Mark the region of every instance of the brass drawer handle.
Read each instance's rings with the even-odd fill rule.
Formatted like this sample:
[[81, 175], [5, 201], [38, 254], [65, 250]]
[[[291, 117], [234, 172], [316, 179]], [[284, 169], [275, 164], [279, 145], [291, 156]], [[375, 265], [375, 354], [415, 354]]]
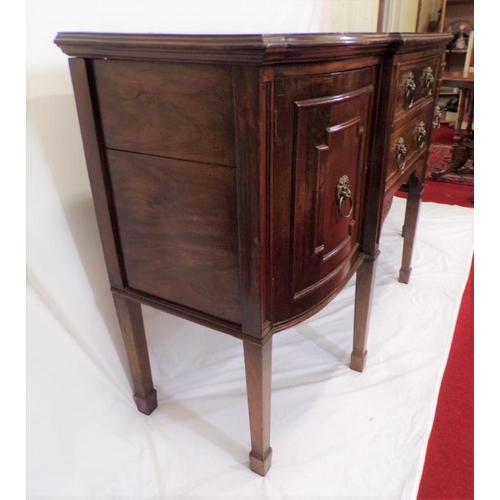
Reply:
[[435, 80], [432, 67], [429, 66], [424, 69], [422, 76], [422, 83], [424, 84], [426, 91], [426, 95], [428, 96], [432, 95], [433, 91], [433, 85]]
[[416, 131], [417, 139], [417, 143], [419, 148], [423, 146], [424, 145], [427, 134], [424, 121], [420, 121], [417, 126]]
[[412, 72], [408, 72], [406, 76], [405, 87], [405, 107], [406, 109], [410, 108], [413, 104], [415, 95], [416, 86], [414, 74]]
[[399, 137], [396, 144], [396, 157], [397, 167], [402, 171], [405, 167], [406, 160], [407, 150], [404, 139], [403, 137]]
[[442, 111], [441, 107], [438, 105], [435, 110], [434, 112], [433, 123], [433, 128], [439, 128], [441, 123], [441, 119]]
[[[339, 180], [337, 186], [337, 204], [340, 215], [344, 218], [348, 218], [352, 215], [353, 209], [353, 202], [350, 189], [350, 181], [347, 175], [343, 175]], [[345, 212], [344, 203], [349, 202], [349, 208], [348, 213]]]

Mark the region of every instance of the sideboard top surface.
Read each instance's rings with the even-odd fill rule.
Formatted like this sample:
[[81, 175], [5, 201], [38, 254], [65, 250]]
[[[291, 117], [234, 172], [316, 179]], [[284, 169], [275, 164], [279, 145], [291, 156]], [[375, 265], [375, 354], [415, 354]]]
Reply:
[[142, 34], [75, 32], [59, 32], [54, 41], [65, 54], [73, 57], [147, 59], [201, 62], [225, 62], [245, 64], [270, 64], [312, 61], [331, 56], [342, 58], [349, 58], [361, 54], [412, 51], [417, 44], [421, 51], [424, 46], [439, 48], [449, 42], [450, 35], [441, 33], [433, 34], [399, 33], [321, 33], [299, 34], [264, 34], [254, 35], [248, 34], [214, 35], [176, 34]]

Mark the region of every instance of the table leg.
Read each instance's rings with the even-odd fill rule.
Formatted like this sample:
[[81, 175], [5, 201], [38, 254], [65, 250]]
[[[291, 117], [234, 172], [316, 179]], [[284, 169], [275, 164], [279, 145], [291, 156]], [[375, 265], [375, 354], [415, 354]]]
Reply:
[[356, 278], [354, 324], [353, 349], [350, 362], [350, 368], [355, 371], [362, 372], [366, 364], [367, 350], [367, 342], [370, 312], [376, 269], [376, 257], [367, 256], [357, 272]]
[[143, 320], [141, 307], [140, 303], [131, 300], [115, 294], [113, 296], [122, 334], [124, 341], [131, 371], [134, 389], [134, 399], [138, 410], [147, 415], [151, 414], [157, 406], [157, 394], [153, 384], [148, 352]]
[[420, 205], [423, 188], [423, 183], [418, 174], [413, 173], [408, 182], [408, 192], [403, 230], [402, 232], [404, 237], [403, 248], [402, 264], [399, 275], [399, 282], [407, 284], [409, 281], [411, 270], [411, 262], [414, 242]]
[[271, 392], [272, 350], [272, 336], [264, 344], [260, 345], [245, 341], [243, 342], [244, 348], [245, 365], [249, 414], [251, 438], [250, 466], [251, 470], [264, 477], [271, 466], [272, 452], [270, 445], [270, 414]]

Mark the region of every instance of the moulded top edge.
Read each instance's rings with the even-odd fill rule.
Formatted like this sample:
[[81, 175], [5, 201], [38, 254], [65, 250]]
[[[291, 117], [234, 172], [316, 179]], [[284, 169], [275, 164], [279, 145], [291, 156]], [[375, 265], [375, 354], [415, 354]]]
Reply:
[[289, 52], [301, 51], [301, 58], [308, 54], [303, 52], [314, 48], [333, 49], [371, 46], [375, 49], [388, 46], [395, 50], [406, 45], [421, 44], [434, 44], [441, 45], [448, 41], [450, 34], [382, 33], [364, 33], [356, 32], [334, 33], [265, 34], [149, 34], [85, 32], [62, 32], [57, 34], [54, 42], [66, 55], [86, 57], [127, 56], [149, 52], [160, 58], [162, 54], [170, 58], [174, 55], [184, 58], [206, 57], [210, 60], [231, 60], [232, 55], [238, 60], [257, 62], [266, 60], [268, 53], [274, 60], [278, 52], [284, 56]]

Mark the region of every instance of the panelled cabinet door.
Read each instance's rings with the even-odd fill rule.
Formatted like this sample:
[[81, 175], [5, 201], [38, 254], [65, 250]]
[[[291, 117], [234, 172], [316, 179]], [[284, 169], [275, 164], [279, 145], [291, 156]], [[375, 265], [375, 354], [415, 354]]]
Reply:
[[360, 231], [369, 127], [369, 119], [374, 97], [375, 69], [370, 67], [358, 70], [308, 77], [282, 78], [277, 83], [275, 96], [277, 137], [275, 147], [274, 209], [276, 213], [273, 244], [275, 261], [288, 264], [276, 266], [274, 279], [276, 322], [284, 321], [305, 311], [332, 294], [344, 283], [359, 260], [358, 236]]

